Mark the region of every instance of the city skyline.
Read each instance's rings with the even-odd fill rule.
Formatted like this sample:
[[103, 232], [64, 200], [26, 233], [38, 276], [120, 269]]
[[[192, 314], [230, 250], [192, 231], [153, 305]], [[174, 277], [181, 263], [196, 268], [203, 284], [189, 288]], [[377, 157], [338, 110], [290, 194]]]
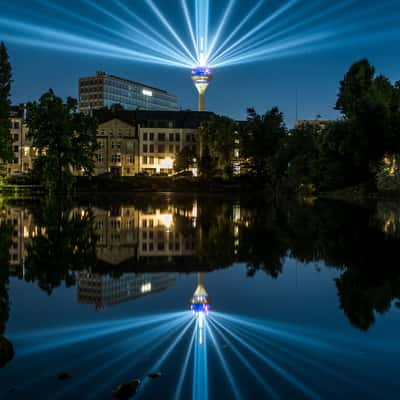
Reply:
[[[368, 58], [378, 71], [394, 81], [399, 79], [399, 60], [396, 51], [396, 43], [399, 36], [398, 23], [400, 16], [400, 6], [395, 2], [386, 0], [378, 5], [372, 1], [339, 2], [334, 7], [325, 1], [305, 7], [302, 1], [287, 2], [287, 10], [276, 16], [270, 29], [275, 28], [282, 33], [292, 25], [299, 27], [292, 36], [288, 36], [288, 50], [251, 63], [221, 66], [214, 69], [215, 80], [209, 90], [207, 104], [209, 110], [243, 120], [247, 107], [253, 106], [261, 113], [275, 104], [284, 112], [288, 125], [293, 125], [296, 118], [296, 98], [298, 102], [297, 112], [299, 119], [312, 119], [318, 114], [328, 120], [339, 115], [333, 110], [338, 90], [338, 82], [352, 63], [360, 58]], [[54, 17], [58, 14], [43, 1], [37, 1], [35, 12], [28, 16], [29, 6], [23, 7], [25, 0], [19, 0], [17, 4], [4, 6], [4, 16], [0, 21], [0, 33], [8, 46], [14, 70], [13, 102], [17, 103], [35, 100], [51, 86], [62, 97], [70, 96], [77, 97], [79, 77], [90, 75], [99, 70], [161, 88], [177, 95], [181, 109], [197, 110], [197, 95], [190, 81], [190, 69], [166, 65], [145, 64], [134, 60], [125, 60], [81, 52], [57, 50], [48, 46], [33, 45], [26, 41], [27, 32], [15, 25], [10, 33], [6, 23], [12, 21], [28, 21], [35, 27], [42, 23], [53, 28], [90, 38], [88, 25], [71, 31], [72, 17], [60, 24]], [[311, 32], [307, 22], [314, 20], [310, 29], [316, 34], [325, 35], [336, 29], [334, 39], [296, 47], [294, 37], [300, 40]], [[234, 32], [233, 26], [251, 10], [235, 2], [235, 8], [225, 26], [225, 37]], [[98, 24], [103, 20], [89, 7], [84, 8], [79, 1], [68, 10], [73, 13], [81, 14]], [[270, 8], [259, 8], [254, 28], [278, 8], [274, 1]], [[172, 15], [171, 10], [161, 7], [176, 29], [184, 29], [184, 24]], [[149, 11], [138, 5], [138, 14], [157, 24], [157, 18]], [[219, 26], [217, 22], [224, 10], [213, 5], [215, 13], [214, 29]], [[127, 15], [119, 14], [114, 3], [109, 10], [112, 15], [127, 19]], [[42, 32], [42, 42], [48, 41], [48, 35]], [[110, 24], [114, 28], [122, 28], [116, 24]], [[345, 32], [351, 27], [355, 32]], [[41, 9], [44, 15], [38, 17]]]

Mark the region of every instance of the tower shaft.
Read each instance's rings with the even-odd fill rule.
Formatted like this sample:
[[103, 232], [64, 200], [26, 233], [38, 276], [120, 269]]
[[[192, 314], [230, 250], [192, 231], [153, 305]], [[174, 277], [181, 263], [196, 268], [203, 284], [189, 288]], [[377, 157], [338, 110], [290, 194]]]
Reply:
[[203, 93], [199, 93], [198, 100], [198, 111], [200, 112], [204, 112], [205, 110], [205, 92], [201, 92]]

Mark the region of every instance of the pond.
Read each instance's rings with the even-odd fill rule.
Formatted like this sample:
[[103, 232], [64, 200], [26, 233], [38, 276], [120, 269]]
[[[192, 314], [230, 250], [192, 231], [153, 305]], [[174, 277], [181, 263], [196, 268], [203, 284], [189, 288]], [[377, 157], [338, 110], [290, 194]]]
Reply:
[[[3, 202], [0, 217], [0, 337], [9, 344], [2, 354], [0, 374], [0, 399], [110, 399], [114, 397], [146, 399], [327, 399], [348, 398], [355, 399], [398, 398], [400, 387], [399, 373], [400, 351], [400, 269], [398, 260], [400, 244], [400, 205], [388, 202], [354, 205], [333, 201], [308, 199], [301, 202], [277, 201], [242, 195], [234, 198], [161, 194], [151, 196], [134, 194], [118, 198], [81, 199], [74, 201], [55, 199]], [[130, 383], [127, 393], [115, 392], [118, 385]]]

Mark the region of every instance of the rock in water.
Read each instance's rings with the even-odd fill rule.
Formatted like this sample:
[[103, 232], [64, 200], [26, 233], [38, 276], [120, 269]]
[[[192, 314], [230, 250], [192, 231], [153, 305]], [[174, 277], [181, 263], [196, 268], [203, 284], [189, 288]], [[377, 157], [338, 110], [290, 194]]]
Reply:
[[5, 365], [13, 359], [14, 355], [14, 349], [12, 343], [4, 337], [0, 337], [0, 368], [4, 367]]
[[122, 400], [127, 400], [134, 396], [136, 394], [140, 384], [141, 383], [139, 379], [133, 379], [127, 383], [119, 385], [113, 392], [113, 395], [115, 399]]
[[154, 379], [158, 378], [162, 376], [162, 373], [160, 372], [156, 372], [154, 373], [149, 373], [148, 376], [149, 378]]
[[71, 379], [72, 377], [69, 373], [65, 372], [61, 372], [57, 375], [58, 379], [58, 380], [63, 381]]

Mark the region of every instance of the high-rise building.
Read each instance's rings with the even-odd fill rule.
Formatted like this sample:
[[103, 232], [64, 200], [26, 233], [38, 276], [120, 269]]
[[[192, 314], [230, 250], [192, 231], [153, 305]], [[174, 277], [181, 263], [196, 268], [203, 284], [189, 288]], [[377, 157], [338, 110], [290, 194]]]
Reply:
[[77, 286], [78, 302], [81, 304], [94, 304], [98, 310], [127, 301], [138, 298], [168, 289], [176, 285], [176, 273], [146, 273], [142, 274], [130, 273], [126, 273], [119, 277], [113, 277], [106, 275], [95, 274], [88, 272], [77, 272]]
[[149, 110], [178, 111], [177, 97], [163, 90], [140, 83], [110, 75], [98, 70], [96, 76], [80, 78], [79, 83], [79, 107], [81, 112], [87, 112], [91, 110], [104, 108], [105, 107], [110, 107], [115, 104], [119, 104], [126, 110]]

